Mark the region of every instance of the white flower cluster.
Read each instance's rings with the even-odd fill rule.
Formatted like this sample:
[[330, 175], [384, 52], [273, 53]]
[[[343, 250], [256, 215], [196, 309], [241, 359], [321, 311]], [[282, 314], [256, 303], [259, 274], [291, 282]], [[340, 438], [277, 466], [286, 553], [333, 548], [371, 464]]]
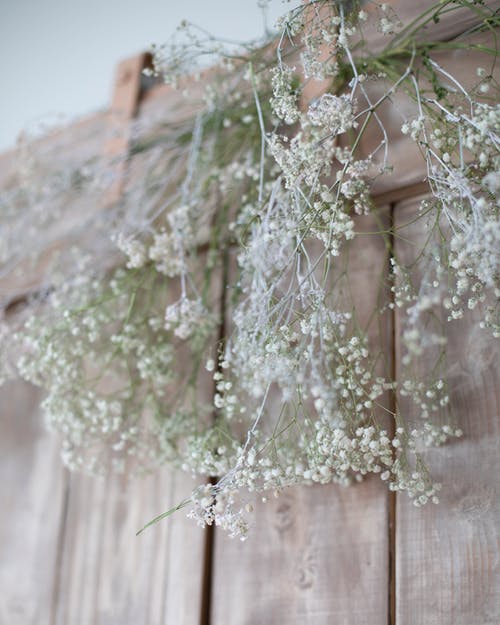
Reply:
[[282, 68], [277, 67], [272, 69], [272, 77], [273, 97], [270, 102], [274, 112], [278, 118], [288, 124], [294, 124], [300, 117], [300, 112], [298, 106], [298, 99], [299, 95], [297, 89], [293, 84], [295, 75], [294, 68], [285, 66]]
[[[187, 397], [196, 397], [196, 387], [189, 381], [191, 364], [183, 373], [178, 362], [172, 335], [165, 328], [160, 314], [168, 298], [168, 292], [153, 267], [134, 268], [116, 270], [109, 278], [80, 280], [78, 285], [69, 285], [61, 292], [54, 292], [44, 305], [47, 309], [28, 319], [16, 340], [23, 354], [18, 360], [17, 367], [24, 378], [46, 388], [47, 395], [42, 405], [50, 426], [63, 435], [63, 460], [69, 468], [102, 474], [109, 466], [120, 472], [133, 463], [141, 471], [167, 460], [180, 463], [177, 450], [190, 421], [176, 418]], [[190, 302], [195, 304], [196, 312], [190, 307], [189, 323], [196, 324], [197, 342], [188, 345], [196, 362], [196, 350], [203, 350], [214, 327], [213, 321], [200, 302]], [[192, 337], [184, 319], [172, 324], [178, 336], [189, 343]], [[172, 394], [175, 388], [177, 400], [165, 404], [163, 398]], [[199, 406], [199, 416], [206, 408]], [[154, 306], [149, 305], [154, 293]]]
[[389, 35], [394, 34], [398, 30], [404, 26], [401, 21], [392, 7], [387, 3], [382, 3], [380, 6], [380, 15], [377, 26], [379, 31], [384, 35]]
[[125, 237], [123, 233], [120, 233], [116, 240], [116, 245], [128, 258], [126, 265], [126, 267], [130, 269], [143, 267], [147, 260], [147, 251], [145, 246], [140, 240]]
[[348, 130], [357, 126], [354, 117], [354, 104], [349, 96], [342, 94], [338, 96], [331, 94], [323, 94], [320, 98], [316, 100], [310, 105], [307, 113], [310, 120], [313, 125], [322, 127], [334, 135], [344, 133]]
[[[448, 314], [449, 321], [463, 318], [467, 310], [475, 309], [479, 304], [483, 305], [483, 326], [491, 329], [496, 339], [500, 334], [500, 328], [498, 320], [498, 303], [500, 295], [500, 225], [498, 217], [498, 172], [500, 168], [500, 106], [473, 101], [469, 99], [469, 111], [465, 113], [462, 105], [452, 107], [453, 102], [429, 100], [429, 116], [427, 120], [422, 114], [415, 120], [404, 124], [402, 130], [419, 143], [425, 155], [436, 208], [440, 216], [441, 236], [447, 235], [447, 259], [452, 287], [441, 302]], [[440, 66], [434, 63], [435, 71], [446, 75]], [[474, 160], [466, 160], [463, 155], [466, 151]], [[414, 305], [422, 308], [422, 298]], [[461, 92], [466, 93], [465, 89], [460, 85]], [[439, 110], [437, 116], [433, 106]]]
[[164, 274], [169, 277], [174, 277], [182, 274], [185, 269], [185, 264], [182, 257], [177, 250], [174, 237], [170, 234], [163, 231], [153, 234], [153, 241], [149, 249], [148, 254], [150, 259], [155, 265], [158, 272]]
[[167, 306], [165, 313], [165, 329], [169, 330], [173, 329], [175, 336], [183, 339], [187, 339], [195, 333], [201, 333], [212, 330], [214, 323], [210, 315], [200, 299], [192, 300], [186, 297], [182, 297], [179, 301], [174, 304]]
[[[68, 279], [67, 273], [43, 299], [43, 307], [25, 325], [15, 341], [22, 353], [17, 364], [23, 376], [48, 390], [44, 405], [50, 424], [64, 435], [64, 461], [72, 468], [102, 472], [109, 461], [119, 471], [136, 461], [145, 469], [166, 461], [211, 481], [192, 493], [190, 515], [202, 525], [218, 525], [234, 536], [247, 537], [252, 493], [278, 493], [291, 485], [336, 482], [348, 485], [374, 473], [394, 491], [406, 491], [417, 506], [436, 501], [439, 488], [425, 468], [422, 454], [428, 445], [440, 445], [463, 432], [453, 420], [445, 370], [446, 324], [474, 309], [482, 310], [482, 324], [498, 336], [500, 226], [498, 218], [500, 107], [480, 102], [432, 59], [425, 41], [420, 44], [418, 20], [397, 38], [397, 56], [389, 46], [375, 55], [364, 55], [362, 27], [368, 15], [355, 3], [313, 0], [290, 11], [282, 21], [276, 62], [270, 62], [268, 46], [253, 51], [249, 65], [202, 34], [157, 55], [156, 69], [163, 67], [169, 80], [178, 81], [178, 71], [204, 51], [223, 55], [193, 119], [154, 137], [155, 149], [148, 148], [148, 138], [134, 145], [135, 154], [149, 152], [151, 177], [143, 194], [131, 189], [112, 215], [123, 231], [109, 234], [123, 255], [120, 268], [83, 268]], [[364, 236], [378, 236], [387, 249], [390, 271], [380, 277], [380, 296], [390, 289], [391, 298], [373, 303], [372, 320], [397, 308], [401, 321], [402, 367], [397, 381], [387, 369], [383, 344], [361, 320], [351, 287], [356, 279], [349, 261], [363, 216], [383, 222], [370, 197], [372, 182], [389, 169], [389, 135], [377, 110], [399, 90], [415, 95], [415, 109], [400, 129], [419, 144], [426, 163], [432, 199], [424, 201], [415, 220], [426, 230], [412, 261], [396, 257], [393, 241], [401, 234], [392, 223]], [[378, 27], [385, 36], [402, 26], [390, 6], [383, 3]], [[200, 401], [199, 384], [204, 365], [213, 377], [213, 407]], [[364, 153], [364, 132], [373, 127], [380, 139], [369, 155]], [[385, 91], [375, 102], [365, 84], [382, 78]], [[210, 292], [222, 275], [225, 310], [220, 316], [220, 295]], [[387, 419], [387, 394], [397, 394], [391, 424]], [[302, 101], [316, 81], [321, 90], [310, 103]], [[482, 70], [476, 93], [493, 84]], [[10, 333], [0, 327], [0, 347]], [[412, 69], [422, 51], [422, 70]], [[405, 416], [409, 405], [415, 422]]]
[[197, 489], [192, 496], [192, 502], [193, 506], [188, 515], [188, 517], [195, 519], [200, 526], [213, 525], [219, 526], [228, 533], [229, 537], [238, 537], [242, 540], [245, 540], [249, 527], [244, 514], [249, 510], [248, 504], [246, 509], [239, 507], [235, 498], [236, 493], [228, 490], [221, 490], [211, 485], [207, 485]]
[[170, 233], [163, 229], [158, 232], [154, 232], [152, 242], [148, 245], [137, 238], [127, 237], [121, 232], [114, 239], [117, 246], [127, 257], [126, 267], [130, 269], [141, 268], [150, 261], [154, 263], [157, 271], [170, 277], [174, 277], [186, 272], [186, 258], [196, 243], [194, 224], [196, 220], [196, 207], [191, 208], [186, 205], [181, 205], [171, 210], [166, 217], [170, 227]]

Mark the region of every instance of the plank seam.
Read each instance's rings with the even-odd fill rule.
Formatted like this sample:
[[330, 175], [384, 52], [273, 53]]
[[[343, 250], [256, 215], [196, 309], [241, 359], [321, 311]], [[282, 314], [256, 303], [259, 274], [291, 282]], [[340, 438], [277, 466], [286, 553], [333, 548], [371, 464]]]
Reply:
[[69, 471], [66, 467], [63, 473], [64, 486], [63, 487], [63, 504], [57, 541], [53, 591], [52, 595], [50, 621], [50, 625], [56, 625], [57, 617], [57, 613], [59, 605], [59, 598], [61, 590], [63, 555], [67, 529], [67, 523], [69, 511], [70, 484], [71, 478]]
[[[163, 560], [164, 564], [164, 569], [163, 588], [168, 588], [171, 576], [170, 562], [169, 555], [171, 553], [172, 545], [172, 524], [167, 522], [165, 529], [166, 536], [165, 539], [165, 556]], [[176, 478], [174, 473], [170, 471], [169, 478], [169, 495], [168, 502], [169, 508], [174, 506], [178, 502], [174, 501], [173, 495], [175, 491]], [[162, 622], [164, 625], [168, 625], [165, 616], [167, 612], [167, 592], [161, 592], [161, 608]], [[147, 621], [150, 625], [152, 623], [151, 619]]]
[[[203, 573], [200, 618], [200, 625], [210, 625], [211, 621], [211, 606], [213, 586], [214, 570], [215, 534], [215, 525], [205, 527], [206, 535], [204, 553]], [[227, 309], [228, 305], [226, 294], [229, 282], [229, 278], [230, 246], [226, 244], [223, 249], [220, 302], [220, 320], [218, 341], [218, 345], [222, 348], [227, 332]], [[216, 484], [217, 480], [216, 476], [212, 476], [208, 482], [213, 485]], [[214, 378], [213, 391], [213, 397], [218, 390], [216, 389], [217, 382]], [[217, 357], [217, 371], [221, 371], [220, 360]], [[216, 414], [213, 412], [213, 421], [215, 421]]]
[[[396, 625], [396, 491], [389, 491], [388, 496], [388, 606], [388, 625]], [[391, 377], [394, 382], [397, 374], [396, 359], [396, 316], [395, 293], [391, 289], [390, 296], [392, 305], [391, 316]], [[390, 232], [389, 237], [390, 249], [388, 261], [389, 263], [388, 271], [391, 272], [392, 262], [394, 258], [394, 246], [395, 242], [394, 231], [396, 203], [391, 203], [389, 208], [390, 222]], [[396, 396], [396, 390], [392, 389], [389, 396], [390, 406], [390, 410], [395, 414], [397, 409]], [[395, 424], [393, 418], [389, 428], [390, 437], [393, 438], [395, 434]]]
[[[214, 524], [205, 527], [206, 534], [203, 558], [203, 571], [200, 614], [200, 625], [210, 625], [211, 621], [211, 607], [213, 584], [214, 555], [215, 529]], [[214, 485], [216, 480], [212, 477], [209, 482]]]

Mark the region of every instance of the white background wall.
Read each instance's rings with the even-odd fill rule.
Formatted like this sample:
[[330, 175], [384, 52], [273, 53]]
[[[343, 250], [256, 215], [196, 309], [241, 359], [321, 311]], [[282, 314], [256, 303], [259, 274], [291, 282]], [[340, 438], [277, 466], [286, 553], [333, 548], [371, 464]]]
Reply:
[[[150, 48], [151, 43], [163, 43], [172, 35], [181, 20], [187, 19], [219, 36], [242, 40], [260, 36], [263, 32], [263, 16], [255, 0], [0, 0], [0, 152], [14, 144], [20, 130], [36, 128], [43, 122], [60, 115], [64, 118], [81, 115], [96, 109], [106, 107], [109, 100], [115, 65], [120, 59]], [[271, 0], [268, 12], [269, 24], [273, 24], [276, 17], [290, 8], [290, 4], [282, 0]]]

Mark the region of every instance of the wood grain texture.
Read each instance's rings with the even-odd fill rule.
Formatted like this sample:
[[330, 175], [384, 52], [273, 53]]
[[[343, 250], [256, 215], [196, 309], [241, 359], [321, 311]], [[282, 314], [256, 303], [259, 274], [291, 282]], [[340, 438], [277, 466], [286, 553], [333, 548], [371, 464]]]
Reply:
[[[407, 625], [495, 625], [500, 622], [500, 489], [498, 479], [500, 472], [500, 351], [488, 332], [480, 329], [477, 322], [472, 316], [448, 325], [448, 377], [452, 409], [465, 436], [442, 447], [425, 452], [425, 457], [434, 479], [443, 484], [439, 506], [429, 504], [423, 508], [415, 508], [404, 495], [398, 495], [397, 503], [396, 566], [396, 623]], [[396, 205], [396, 220], [399, 225], [409, 222], [416, 214], [419, 202], [415, 200]], [[413, 242], [421, 241], [425, 234], [423, 219], [399, 231], [401, 235]], [[412, 247], [399, 238], [396, 243], [396, 251], [406, 259], [412, 258]], [[409, 418], [415, 417], [415, 411], [403, 398], [402, 405]], [[422, 368], [431, 364], [423, 359]]]
[[[256, 505], [254, 526], [246, 543], [227, 538], [222, 531], [216, 530], [212, 596], [212, 623], [219, 625], [269, 625], [279, 623], [290, 625], [353, 625], [386, 625], [388, 617], [388, 554], [388, 497], [384, 485], [376, 478], [368, 478], [365, 483], [348, 488], [335, 485], [293, 488], [285, 491], [276, 499]], [[349, 264], [357, 279], [351, 282], [352, 293], [361, 325], [367, 325], [370, 313], [376, 305], [380, 280], [386, 269], [387, 257], [381, 237], [368, 235], [355, 238], [349, 249]], [[375, 317], [375, 321], [380, 321], [385, 338], [387, 364], [390, 364], [392, 353], [389, 320]], [[377, 228], [372, 218], [358, 219], [358, 230], [370, 232]], [[379, 332], [374, 327], [368, 332], [372, 335]]]
[[0, 621], [1, 625], [52, 625], [53, 601], [58, 581], [57, 569], [61, 526], [63, 520], [66, 473], [61, 464], [58, 443], [55, 437], [46, 432], [39, 409], [40, 392], [27, 383], [11, 382], [0, 389]]
[[385, 494], [376, 480], [370, 480], [361, 485], [347, 489], [335, 485], [294, 488], [282, 494], [278, 499], [256, 506], [255, 525], [247, 542], [243, 543], [216, 532], [214, 581], [212, 588], [212, 622], [221, 625], [269, 625], [279, 623], [294, 625], [320, 625], [333, 623], [340, 625], [362, 624], [385, 625], [387, 621], [387, 522]]
[[135, 532], [159, 513], [176, 505], [192, 491], [193, 484], [189, 477], [164, 469], [150, 476], [133, 480], [115, 476], [100, 480], [75, 474], [71, 476], [67, 519], [61, 563], [61, 580], [57, 599], [56, 625], [123, 625], [198, 624], [200, 617], [204, 533], [181, 511], [137, 537]]

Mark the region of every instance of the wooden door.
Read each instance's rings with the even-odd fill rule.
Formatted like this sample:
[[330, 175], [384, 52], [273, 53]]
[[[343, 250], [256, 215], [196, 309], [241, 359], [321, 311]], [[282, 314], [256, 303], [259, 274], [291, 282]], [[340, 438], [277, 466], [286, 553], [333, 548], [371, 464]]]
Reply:
[[[449, 337], [451, 355], [449, 372], [453, 407], [465, 436], [461, 441], [426, 453], [435, 478], [444, 484], [440, 505], [414, 508], [405, 495], [390, 494], [376, 477], [349, 489], [334, 485], [295, 488], [257, 507], [256, 524], [247, 543], [231, 540], [217, 529], [201, 530], [180, 512], [136, 538], [135, 533], [148, 519], [173, 506], [192, 490], [191, 479], [166, 469], [144, 479], [107, 478], [100, 481], [67, 472], [60, 463], [57, 437], [45, 431], [39, 409], [40, 391], [19, 381], [0, 388], [0, 625], [174, 625], [273, 625], [277, 624], [324, 625], [495, 625], [500, 622], [500, 504], [498, 478], [500, 471], [500, 354], [469, 318], [453, 328]], [[424, 236], [423, 222], [414, 219], [426, 188], [424, 171], [407, 140], [394, 140], [392, 158], [398, 165], [393, 175], [373, 190], [382, 213], [401, 230], [395, 245], [398, 256], [410, 259], [413, 247], [407, 243]], [[358, 279], [353, 294], [360, 310], [370, 310], [376, 297], [374, 275], [389, 275], [389, 257], [381, 238], [371, 237], [368, 245], [355, 239], [349, 252], [355, 260]], [[145, 122], [170, 110], [178, 112], [179, 95], [160, 86], [146, 94], [137, 105], [128, 101], [124, 109]], [[115, 155], [127, 149], [127, 124], [121, 121], [109, 137], [109, 119], [97, 115], [84, 122], [95, 129], [90, 149], [107, 151]], [[384, 320], [384, 343], [388, 363], [397, 376], [401, 365], [400, 320], [397, 309]], [[37, 269], [0, 284], [2, 306], [7, 307], [37, 286]], [[458, 51], [443, 54], [443, 63], [464, 77], [474, 71], [478, 60]], [[467, 30], [471, 25], [467, 18], [434, 25], [436, 37], [447, 40]], [[426, 5], [426, 1], [394, 3], [401, 18], [408, 20]], [[79, 132], [74, 128], [60, 140], [69, 152]], [[369, 231], [373, 226], [369, 217], [357, 219], [357, 231]], [[0, 168], [4, 185], [10, 158], [6, 156]], [[206, 386], [206, 402], [211, 402], [211, 387]], [[65, 231], [54, 237], [64, 244]], [[387, 125], [393, 123], [387, 108]]]

